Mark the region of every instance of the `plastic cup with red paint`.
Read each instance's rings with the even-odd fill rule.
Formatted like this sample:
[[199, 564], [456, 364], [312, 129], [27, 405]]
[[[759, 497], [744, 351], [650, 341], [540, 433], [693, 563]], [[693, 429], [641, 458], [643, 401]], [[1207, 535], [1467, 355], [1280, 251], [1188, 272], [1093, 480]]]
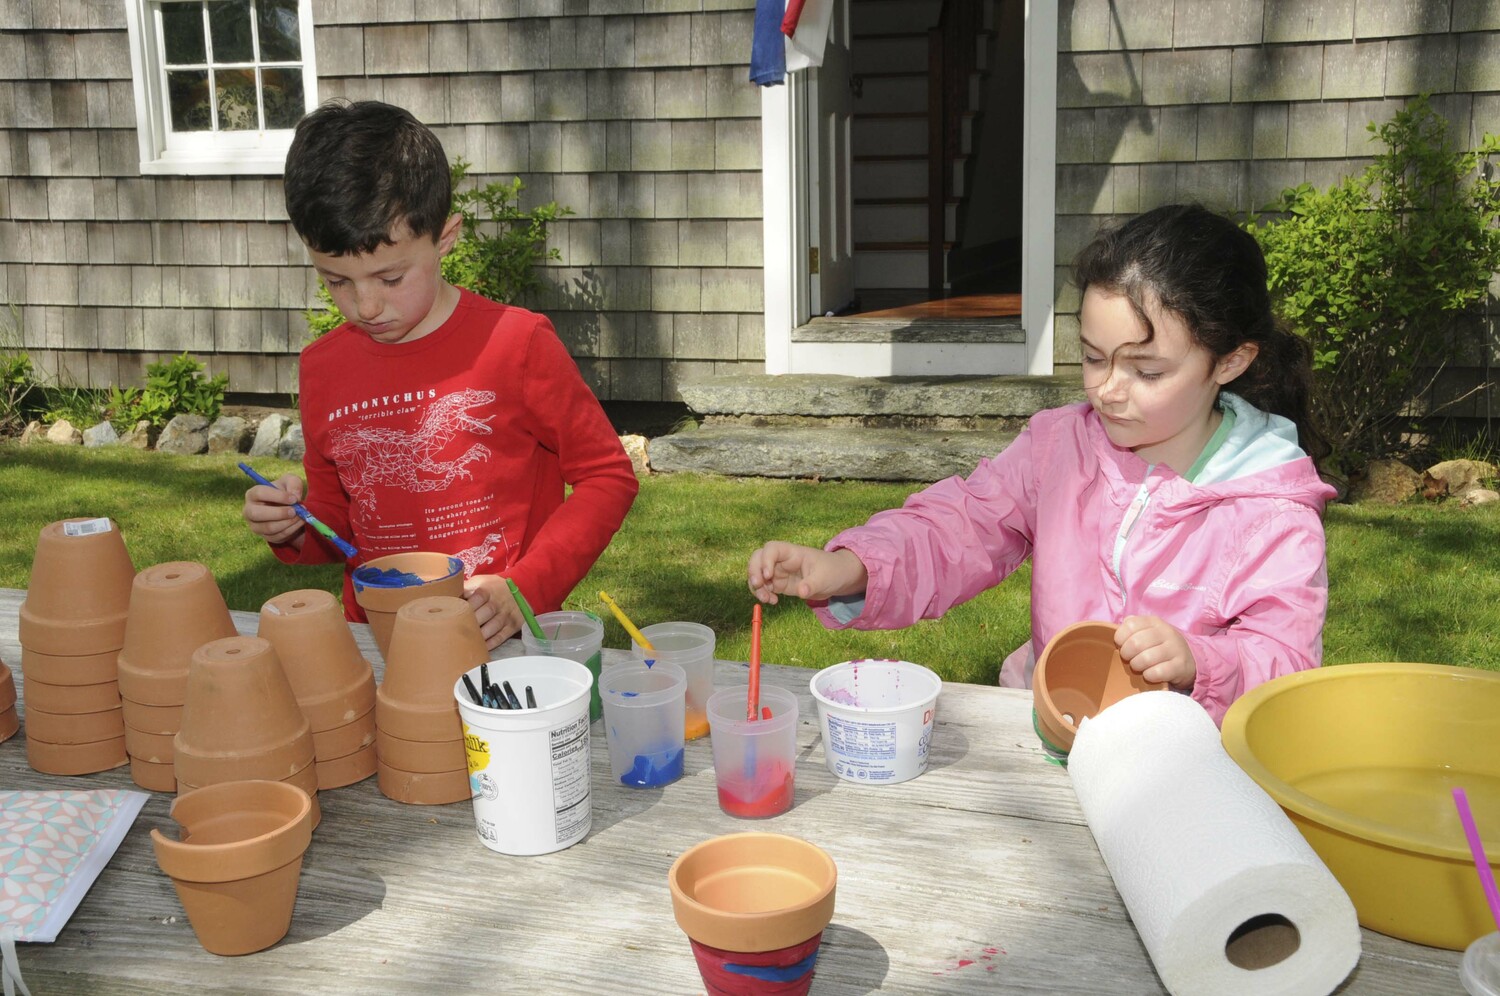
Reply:
[[770, 718], [746, 719], [746, 689], [741, 686], [720, 689], [708, 698], [707, 709], [720, 807], [730, 815], [743, 818], [767, 818], [790, 810], [794, 796], [798, 702], [795, 694], [783, 688], [763, 685], [759, 693], [763, 718], [769, 708]]

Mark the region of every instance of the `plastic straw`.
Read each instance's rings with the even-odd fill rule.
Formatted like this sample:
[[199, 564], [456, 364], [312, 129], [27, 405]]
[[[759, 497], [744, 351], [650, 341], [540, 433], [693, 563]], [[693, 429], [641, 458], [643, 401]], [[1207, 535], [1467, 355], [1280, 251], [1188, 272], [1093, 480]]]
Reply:
[[542, 640], [546, 639], [545, 633], [534, 614], [532, 609], [513, 580], [506, 576], [505, 582], [529, 630], [535, 638]]
[[1499, 931], [1500, 929], [1500, 894], [1491, 868], [1486, 856], [1477, 826], [1473, 818], [1464, 789], [1460, 787], [1454, 787], [1452, 793], [1491, 914]]
[[747, 701], [747, 719], [752, 721], [759, 720], [759, 705], [762, 611], [760, 602], [755, 602], [752, 613], [751, 643], [749, 667], [749, 679]]
[[655, 653], [654, 647], [610, 596], [602, 590], [599, 593], [600, 598], [610, 609], [612, 613], [634, 642], [647, 652]]

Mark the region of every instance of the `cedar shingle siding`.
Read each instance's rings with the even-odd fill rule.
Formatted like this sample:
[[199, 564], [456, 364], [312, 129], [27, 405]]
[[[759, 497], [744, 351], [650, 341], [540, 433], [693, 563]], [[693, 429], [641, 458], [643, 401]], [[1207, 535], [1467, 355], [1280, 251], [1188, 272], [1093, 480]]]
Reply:
[[[540, 301], [601, 398], [633, 400], [674, 398], [678, 377], [762, 365], [759, 92], [745, 80], [753, 0], [405, 0], [325, 0], [313, 3], [320, 97], [376, 98], [403, 105], [436, 129], [450, 157], [465, 157], [481, 180], [521, 175], [528, 204], [555, 199], [576, 212], [552, 228], [561, 259], [547, 270], [548, 289]], [[314, 303], [316, 282], [284, 213], [279, 177], [141, 176], [123, 1], [0, 0], [0, 299], [17, 305], [26, 347], [41, 370], [80, 385], [141, 384], [145, 363], [185, 348], [231, 376], [231, 391], [284, 393], [295, 389], [295, 356], [306, 335], [302, 310]]]
[[[1103, 221], [1176, 201], [1197, 200], [1212, 208], [1241, 212], [1263, 208], [1285, 188], [1305, 182], [1324, 188], [1367, 165], [1372, 148], [1366, 123], [1389, 120], [1409, 96], [1428, 91], [1455, 133], [1471, 142], [1500, 128], [1500, 4], [1492, 0], [1176, 0], [1175, 4], [1062, 0], [1059, 26], [1055, 362], [1065, 370], [1078, 364], [1077, 291], [1068, 281], [1067, 265]], [[1439, 379], [1436, 401], [1454, 398], [1482, 380], [1486, 348], [1491, 366], [1500, 367], [1499, 280], [1491, 285], [1490, 314], [1476, 323], [1472, 347]], [[1447, 411], [1460, 416], [1484, 415], [1486, 397], [1480, 391]], [[1500, 414], [1500, 392], [1492, 388], [1491, 410]]]

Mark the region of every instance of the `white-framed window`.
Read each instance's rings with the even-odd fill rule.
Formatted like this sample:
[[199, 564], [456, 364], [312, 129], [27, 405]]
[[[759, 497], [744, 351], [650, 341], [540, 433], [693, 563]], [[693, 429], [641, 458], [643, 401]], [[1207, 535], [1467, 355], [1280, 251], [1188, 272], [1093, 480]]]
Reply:
[[317, 105], [311, 0], [126, 0], [142, 174], [280, 174], [297, 120]]

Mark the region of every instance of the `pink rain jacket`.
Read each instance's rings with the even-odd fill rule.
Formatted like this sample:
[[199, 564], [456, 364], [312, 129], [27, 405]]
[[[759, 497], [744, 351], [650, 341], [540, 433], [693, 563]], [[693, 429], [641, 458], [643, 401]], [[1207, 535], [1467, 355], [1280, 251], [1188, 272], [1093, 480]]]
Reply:
[[830, 628], [892, 629], [935, 617], [1002, 581], [1027, 558], [1032, 557], [1032, 639], [1012, 657], [1025, 658], [1024, 683], [1030, 685], [1030, 664], [1056, 632], [1080, 620], [1119, 621], [1128, 615], [1158, 615], [1185, 633], [1198, 669], [1191, 693], [1219, 723], [1235, 698], [1272, 677], [1320, 665], [1327, 590], [1322, 505], [1335, 494], [1299, 447], [1294, 424], [1222, 391], [1221, 402], [1237, 416], [1228, 436], [1191, 483], [1165, 466], [1153, 466], [1109, 441], [1099, 418], [1086, 403], [1040, 412], [1005, 451], [980, 463], [967, 479], [952, 477], [911, 496], [902, 508], [878, 513], [866, 524], [837, 534], [826, 549], [848, 548], [862, 560], [870, 576], [865, 596], [813, 607]]

